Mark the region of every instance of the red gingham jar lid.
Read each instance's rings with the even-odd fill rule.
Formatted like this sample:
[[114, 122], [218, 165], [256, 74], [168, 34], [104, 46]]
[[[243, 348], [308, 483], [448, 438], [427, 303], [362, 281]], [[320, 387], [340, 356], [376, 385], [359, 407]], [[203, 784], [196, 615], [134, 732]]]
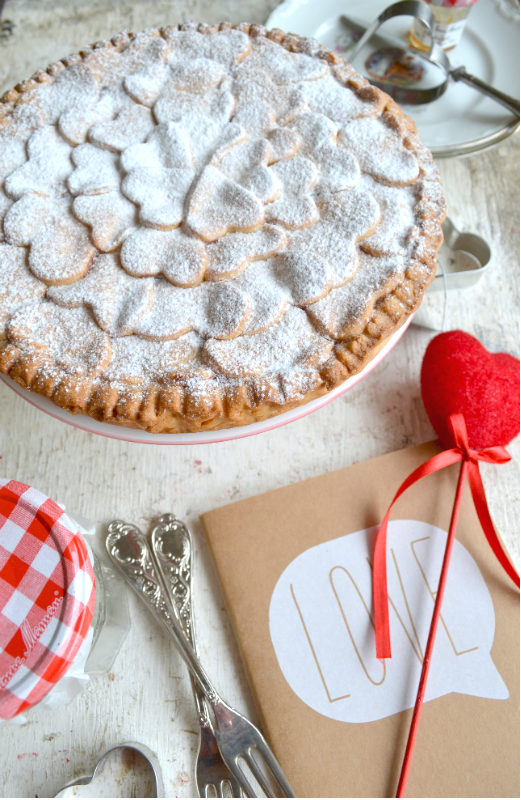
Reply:
[[40, 701], [69, 669], [91, 626], [95, 602], [95, 579], [87, 548], [77, 526], [56, 503], [37, 490], [19, 482], [0, 478], [0, 719], [8, 719]]

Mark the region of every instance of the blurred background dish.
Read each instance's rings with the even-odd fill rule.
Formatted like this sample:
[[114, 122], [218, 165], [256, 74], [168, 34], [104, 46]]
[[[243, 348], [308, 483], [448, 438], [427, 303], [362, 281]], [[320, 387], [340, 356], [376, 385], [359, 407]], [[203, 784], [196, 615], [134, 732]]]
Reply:
[[[452, 83], [442, 96], [425, 106], [404, 106], [405, 111], [415, 120], [422, 140], [436, 157], [449, 157], [473, 153], [496, 144], [518, 129], [520, 122], [490, 98], [477, 96], [475, 90], [463, 84]], [[464, 65], [467, 70], [489, 84], [514, 97], [519, 98], [519, 4], [510, 0], [480, 0], [472, 8], [459, 44], [449, 52], [453, 67]], [[275, 27], [317, 39], [325, 46], [349, 60], [349, 50], [353, 43], [353, 32], [343, 19], [345, 15], [367, 27], [388, 4], [379, 0], [352, 0], [347, 4], [339, 0], [324, 0], [320, 4], [310, 0], [285, 0], [272, 13], [265, 24], [270, 28]], [[378, 32], [380, 39], [387, 36], [407, 47], [411, 18], [401, 17], [387, 21]], [[367, 64], [375, 48], [367, 45], [353, 62], [356, 69], [367, 76]]]

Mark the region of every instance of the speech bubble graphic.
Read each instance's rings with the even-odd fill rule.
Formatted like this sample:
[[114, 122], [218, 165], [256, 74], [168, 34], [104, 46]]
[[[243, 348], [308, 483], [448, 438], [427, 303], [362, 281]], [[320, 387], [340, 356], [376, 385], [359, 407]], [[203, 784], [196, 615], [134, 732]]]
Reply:
[[[447, 536], [445, 531], [421, 521], [401, 520], [390, 522], [388, 531], [390, 623], [393, 658], [382, 662], [376, 658], [372, 605], [371, 559], [376, 528], [365, 529], [310, 548], [293, 560], [280, 576], [272, 595], [269, 612], [270, 634], [278, 661], [285, 678], [296, 695], [317, 712], [338, 721], [361, 723], [384, 718], [414, 705]], [[507, 699], [509, 693], [490, 656], [495, 630], [495, 614], [489, 591], [476, 563], [464, 546], [455, 540], [425, 699], [430, 700], [452, 692], [494, 699]]]

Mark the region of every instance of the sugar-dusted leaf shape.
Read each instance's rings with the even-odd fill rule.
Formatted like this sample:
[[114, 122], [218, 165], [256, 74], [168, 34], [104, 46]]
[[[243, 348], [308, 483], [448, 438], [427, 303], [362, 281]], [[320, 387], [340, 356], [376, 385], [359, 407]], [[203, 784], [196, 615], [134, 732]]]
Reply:
[[255, 41], [248, 59], [241, 66], [250, 74], [264, 73], [273, 83], [280, 86], [288, 84], [303, 83], [314, 81], [328, 73], [328, 64], [323, 60], [314, 58], [305, 54], [292, 52], [265, 38], [260, 38]]
[[37, 302], [21, 309], [12, 316], [7, 327], [7, 339], [19, 347], [22, 352], [38, 353], [43, 368], [48, 372], [64, 373], [72, 378], [92, 378], [101, 373], [110, 360], [112, 351], [109, 336], [99, 328], [85, 308], [63, 308], [49, 302], [45, 303]]
[[332, 119], [341, 126], [359, 118], [374, 117], [381, 113], [385, 100], [385, 94], [375, 93], [368, 98], [348, 88], [332, 74], [328, 72], [325, 76], [313, 81], [303, 82], [300, 86], [310, 111], [316, 112]]
[[123, 84], [126, 92], [137, 102], [150, 107], [152, 106], [169, 74], [167, 60], [170, 50], [163, 37], [155, 37], [147, 46], [143, 58], [143, 63], [141, 67], [124, 77]]
[[158, 166], [166, 168], [186, 168], [191, 170], [194, 166], [191, 148], [190, 136], [185, 126], [178, 122], [169, 121], [155, 126], [148, 136], [145, 142], [136, 144], [127, 148], [121, 156], [121, 164], [126, 172], [130, 172], [135, 169], [149, 168], [154, 170]]
[[72, 145], [77, 145], [86, 142], [88, 132], [95, 124], [112, 120], [123, 107], [128, 105], [128, 97], [118, 84], [102, 88], [95, 102], [83, 104], [74, 104], [65, 108], [58, 119], [58, 129], [62, 136]]
[[99, 99], [101, 84], [101, 75], [95, 70], [91, 69], [82, 61], [72, 64], [58, 73], [50, 85], [46, 86], [40, 102], [45, 106], [47, 120], [51, 123], [59, 122], [64, 115], [75, 113], [84, 113], [86, 109], [96, 104]]
[[175, 90], [167, 86], [155, 106], [154, 111], [160, 126], [176, 123], [184, 132], [190, 144], [192, 163], [196, 170], [201, 170], [213, 157], [217, 157], [228, 148], [245, 138], [245, 132], [238, 123], [229, 121], [234, 109], [234, 99], [229, 89], [229, 81], [201, 95], [196, 95]]
[[102, 252], [110, 252], [116, 249], [135, 226], [136, 218], [136, 207], [117, 191], [112, 191], [101, 194], [85, 195], [78, 196], [73, 203], [73, 212], [78, 219], [90, 228], [90, 238], [95, 247]]
[[311, 304], [325, 296], [330, 290], [333, 284], [333, 268], [329, 261], [323, 256], [317, 254], [307, 253], [303, 255], [290, 250], [272, 259], [272, 268], [280, 284], [288, 288], [295, 305], [304, 306]]
[[403, 277], [405, 262], [403, 256], [377, 257], [359, 251], [357, 259], [358, 268], [351, 279], [340, 287], [332, 289], [325, 297], [306, 307], [306, 311], [310, 319], [318, 330], [336, 340], [344, 340], [362, 333], [379, 298], [393, 289]]
[[90, 143], [84, 143], [72, 149], [72, 159], [75, 168], [69, 176], [67, 182], [69, 190], [74, 195], [81, 194], [90, 195], [119, 190], [121, 175], [118, 166], [119, 159], [115, 153], [97, 147]]
[[135, 333], [145, 338], [160, 341], [176, 339], [195, 329], [204, 301], [204, 284], [188, 289], [174, 286], [165, 280], [156, 279], [152, 306], [148, 314], [135, 325]]
[[233, 81], [233, 89], [236, 101], [233, 119], [252, 135], [258, 135], [260, 131], [268, 132], [278, 126], [285, 125], [307, 109], [307, 102], [300, 88], [296, 84], [291, 84], [285, 87], [277, 86], [264, 71], [253, 72], [246, 69], [246, 63], [240, 67]]
[[295, 232], [292, 238], [292, 247], [300, 253], [303, 258], [309, 258], [311, 263], [318, 257], [326, 260], [332, 267], [333, 286], [340, 286], [352, 277], [358, 266], [356, 244], [375, 229], [381, 217], [381, 208], [371, 192], [357, 186], [355, 189], [337, 194], [335, 198], [320, 204], [320, 218], [312, 227]]
[[151, 169], [146, 167], [141, 169], [135, 169], [124, 178], [122, 185], [122, 189], [125, 195], [139, 207], [139, 218], [144, 225], [161, 230], [170, 230], [180, 225], [184, 215], [184, 201], [193, 180], [194, 174], [192, 169], [170, 168], [161, 168]]
[[146, 225], [166, 230], [179, 226], [183, 218], [184, 201], [195, 174], [189, 136], [183, 126], [175, 121], [157, 125], [144, 142], [133, 145], [122, 154], [121, 161], [123, 167], [128, 173], [122, 184], [122, 189], [126, 196], [140, 207], [140, 219]]
[[111, 381], [118, 381], [131, 382], [136, 380], [136, 374], [161, 382], [168, 383], [179, 376], [186, 375], [190, 369], [200, 347], [200, 340], [195, 332], [190, 332], [176, 339], [167, 341], [156, 341], [149, 339], [133, 337], [118, 337], [112, 341], [113, 356], [104, 373], [106, 378]]
[[237, 278], [234, 284], [248, 295], [252, 303], [252, 311], [251, 316], [244, 330], [245, 335], [258, 333], [266, 329], [280, 320], [291, 299], [289, 292], [284, 286], [277, 281], [270, 261], [256, 262]]
[[309, 321], [305, 312], [300, 309], [289, 306], [279, 321], [261, 332], [247, 336], [240, 336], [224, 342], [209, 338], [201, 349], [211, 366], [230, 377], [239, 378], [275, 375], [287, 371], [297, 364], [313, 369], [327, 360], [333, 347], [333, 342], [318, 334]]
[[254, 194], [228, 178], [214, 166], [207, 166], [201, 174], [191, 195], [186, 218], [187, 225], [204, 240], [209, 242], [214, 241], [231, 231], [249, 231], [260, 227], [264, 220], [264, 208], [261, 202]]
[[405, 255], [411, 238], [418, 233], [415, 210], [417, 199], [415, 187], [396, 187], [374, 182], [373, 193], [381, 209], [381, 220], [375, 231], [363, 239], [360, 245], [363, 250], [374, 255]]
[[229, 339], [240, 335], [244, 330], [251, 316], [252, 308], [251, 300], [248, 295], [232, 283], [228, 282], [207, 284], [206, 301], [206, 307], [204, 315], [204, 328], [203, 333], [207, 336], [217, 339]]
[[251, 262], [267, 258], [283, 248], [286, 243], [286, 235], [282, 229], [273, 225], [265, 225], [256, 231], [248, 233], [230, 233], [213, 243], [206, 245], [206, 252], [209, 260], [206, 275], [207, 280], [221, 280], [234, 277], [243, 272]]
[[203, 94], [197, 94], [179, 89], [171, 82], [166, 83], [153, 107], [155, 120], [159, 123], [173, 121], [184, 120], [193, 116], [199, 121], [205, 117], [221, 126], [229, 121], [234, 111], [235, 105], [235, 100], [231, 90], [231, 79], [224, 79], [218, 85], [211, 88]]
[[316, 194], [326, 197], [332, 193], [345, 190], [354, 187], [360, 177], [360, 167], [357, 159], [353, 153], [338, 144], [338, 126], [326, 116], [313, 112], [307, 112], [297, 117], [289, 126], [292, 131], [298, 134], [302, 142], [300, 152], [312, 159], [319, 169], [318, 185]]
[[27, 161], [6, 177], [4, 185], [8, 195], [14, 199], [18, 199], [28, 192], [49, 196], [55, 193], [63, 191], [64, 182], [72, 170], [71, 153], [71, 147], [59, 134], [54, 125], [47, 125], [33, 132], [27, 143]]
[[253, 193], [264, 203], [272, 202], [278, 195], [280, 191], [280, 183], [273, 170], [267, 168], [271, 155], [271, 146], [266, 138], [250, 139], [226, 150], [220, 158], [214, 158], [211, 163], [228, 177]]
[[136, 327], [136, 333], [151, 339], [172, 339], [183, 335], [191, 330], [195, 330], [204, 337], [214, 337], [218, 339], [228, 339], [240, 335], [244, 330], [251, 316], [252, 302], [248, 294], [232, 283], [212, 283], [204, 282], [193, 288], [182, 289], [160, 281], [156, 286], [153, 304], [149, 314], [142, 319]]
[[268, 221], [279, 223], [290, 229], [296, 229], [308, 226], [314, 223], [318, 217], [318, 213], [315, 202], [309, 193], [317, 178], [317, 169], [313, 161], [298, 154], [292, 158], [275, 163], [271, 168], [282, 187], [278, 199], [266, 207], [266, 217]]
[[55, 285], [66, 284], [79, 279], [87, 272], [95, 253], [95, 249], [90, 241], [87, 228], [73, 217], [69, 200], [65, 199], [56, 200], [31, 193], [25, 195], [10, 207], [4, 220], [4, 230], [8, 242], [29, 247], [28, 265], [34, 276], [47, 283]]
[[134, 103], [129, 98], [127, 103], [121, 108], [114, 119], [96, 123], [90, 128], [89, 135], [90, 141], [99, 147], [108, 149], [114, 152], [121, 152], [133, 144], [144, 141], [154, 128], [154, 121], [150, 109], [144, 106]]
[[47, 288], [45, 284], [34, 277], [27, 268], [27, 252], [25, 248], [2, 243], [0, 247], [0, 339], [3, 339], [3, 330], [6, 322], [13, 313], [25, 305], [43, 297]]
[[204, 58], [195, 58], [188, 61], [184, 59], [179, 59], [175, 49], [169, 60], [170, 73], [169, 78], [169, 82], [176, 90], [188, 92], [195, 94], [200, 94], [218, 85], [224, 77], [226, 73], [225, 67], [216, 60]]
[[175, 30], [164, 34], [167, 41], [172, 50], [173, 56], [179, 59], [192, 59], [200, 57], [210, 58], [230, 68], [244, 60], [249, 53], [251, 48], [249, 36], [239, 30], [230, 29], [209, 33], [202, 33], [195, 30]]
[[131, 276], [162, 275], [169, 281], [177, 286], [188, 287], [198, 284], [203, 278], [207, 263], [207, 256], [204, 244], [197, 237], [191, 236], [180, 229], [169, 231], [160, 231], [144, 228], [132, 232], [126, 239], [121, 249], [121, 261], [124, 268]]
[[390, 128], [382, 118], [353, 119], [341, 129], [339, 136], [341, 144], [351, 152], [358, 160], [362, 170], [382, 182], [398, 186], [402, 186], [412, 183], [419, 176], [419, 167], [418, 160], [415, 154], [405, 146], [403, 133]]
[[154, 282], [150, 278], [137, 281], [129, 276], [119, 265], [117, 257], [111, 254], [96, 256], [88, 273], [83, 279], [68, 286], [50, 287], [46, 296], [55, 303], [67, 308], [87, 307], [91, 309], [93, 316], [100, 328], [112, 335], [123, 336], [133, 333], [140, 319], [144, 318], [152, 307], [154, 291]]
[[302, 139], [298, 133], [292, 129], [277, 127], [268, 132], [267, 138], [271, 149], [269, 164], [292, 157], [300, 147], [302, 143]]

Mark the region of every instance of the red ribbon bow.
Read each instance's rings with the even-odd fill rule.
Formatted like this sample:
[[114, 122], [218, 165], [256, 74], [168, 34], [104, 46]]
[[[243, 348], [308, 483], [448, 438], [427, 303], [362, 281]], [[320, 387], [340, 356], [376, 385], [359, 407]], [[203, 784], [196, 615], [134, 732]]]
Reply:
[[479, 461], [499, 464], [508, 462], [512, 457], [503, 446], [488, 447], [480, 451], [472, 450], [469, 446], [468, 435], [463, 413], [450, 414], [449, 423], [456, 446], [437, 454], [415, 470], [402, 484], [396, 493], [380, 526], [375, 543], [373, 569], [373, 592], [376, 652], [378, 658], [391, 658], [387, 585], [386, 546], [387, 529], [392, 507], [398, 498], [412, 485], [425, 476], [461, 461], [460, 484], [467, 476], [477, 514], [486, 537], [497, 558], [516, 586], [520, 586], [519, 576], [505, 553], [495, 530], [489, 511], [479, 468]]

